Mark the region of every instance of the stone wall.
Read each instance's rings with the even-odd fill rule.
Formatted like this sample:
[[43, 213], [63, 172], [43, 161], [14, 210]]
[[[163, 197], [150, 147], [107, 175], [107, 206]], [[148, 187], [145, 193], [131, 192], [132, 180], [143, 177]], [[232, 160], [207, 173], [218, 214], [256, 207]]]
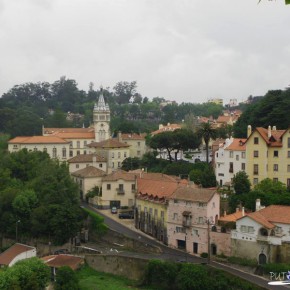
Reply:
[[119, 275], [124, 276], [132, 280], [136, 280], [140, 281], [144, 278], [145, 272], [148, 262], [148, 260], [137, 258], [126, 257], [114, 255], [85, 255], [85, 258], [88, 265], [94, 269], [101, 272], [110, 273], [115, 275]]

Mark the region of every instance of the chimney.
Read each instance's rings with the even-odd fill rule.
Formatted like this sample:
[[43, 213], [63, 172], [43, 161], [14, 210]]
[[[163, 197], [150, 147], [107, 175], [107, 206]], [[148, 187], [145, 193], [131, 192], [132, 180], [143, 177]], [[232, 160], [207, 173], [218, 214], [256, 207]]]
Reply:
[[249, 137], [250, 136], [252, 132], [252, 128], [251, 125], [248, 125], [247, 130], [247, 137]]
[[261, 209], [261, 204], [260, 199], [256, 199], [256, 206], [255, 210], [258, 211]]
[[272, 137], [271, 136], [271, 126], [268, 126], [268, 138]]
[[274, 131], [276, 131], [276, 126], [273, 126], [272, 129]]
[[227, 214], [226, 210], [225, 212], [224, 210], [224, 216], [228, 215]]
[[122, 134], [120, 130], [118, 133], [118, 141], [121, 142], [122, 142]]
[[236, 213], [238, 213], [239, 212], [239, 208], [236, 208]]
[[242, 209], [242, 216], [245, 216], [245, 210], [243, 206]]
[[96, 167], [96, 159], [97, 159], [95, 155], [93, 155], [92, 160], [92, 166]]

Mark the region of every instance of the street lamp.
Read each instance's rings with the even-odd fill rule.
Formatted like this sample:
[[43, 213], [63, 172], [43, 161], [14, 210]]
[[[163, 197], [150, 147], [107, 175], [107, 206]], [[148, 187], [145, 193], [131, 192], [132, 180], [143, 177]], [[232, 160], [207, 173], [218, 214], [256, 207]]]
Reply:
[[18, 242], [18, 223], [22, 222], [19, 220], [17, 221], [16, 222], [16, 242]]

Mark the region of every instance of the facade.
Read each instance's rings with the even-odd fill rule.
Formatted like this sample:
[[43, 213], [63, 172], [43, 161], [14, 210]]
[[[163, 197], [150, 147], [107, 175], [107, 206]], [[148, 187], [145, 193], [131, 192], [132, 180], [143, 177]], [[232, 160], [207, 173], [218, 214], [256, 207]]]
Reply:
[[136, 133], [128, 134], [123, 134], [119, 133], [119, 141], [124, 143], [130, 145], [130, 157], [135, 158], [133, 157], [141, 158], [147, 152], [147, 148], [145, 140], [145, 134], [134, 134]]
[[174, 131], [178, 129], [181, 129], [182, 126], [179, 124], [172, 124], [168, 123], [167, 125], [159, 124], [159, 129], [155, 131], [151, 132], [152, 137], [153, 136], [155, 135], [163, 132]]
[[194, 254], [200, 254], [208, 251], [209, 242], [214, 254], [220, 253], [222, 252], [220, 248], [223, 247], [223, 243], [215, 244], [219, 240], [216, 236], [214, 241], [210, 242], [210, 238], [212, 227], [216, 225], [219, 217], [220, 197], [215, 189], [205, 189], [187, 186], [178, 187], [168, 199], [167, 218], [167, 223], [168, 245], [175, 248], [185, 249], [188, 252]]
[[136, 181], [137, 175], [134, 173], [129, 173], [125, 171], [121, 170], [117, 170], [107, 175], [102, 177], [102, 196], [93, 198], [95, 199], [92, 202], [100, 208], [106, 209], [107, 208], [117, 207], [118, 208], [127, 207], [132, 208], [135, 206], [136, 186]]
[[69, 172], [71, 173], [85, 168], [89, 166], [94, 166], [94, 167], [104, 171], [105, 172], [107, 172], [107, 160], [103, 157], [96, 154], [81, 154], [67, 160], [69, 167]]
[[107, 160], [107, 172], [110, 173], [122, 167], [122, 163], [126, 158], [130, 157], [130, 145], [127, 144], [119, 141], [116, 139], [109, 139], [99, 142], [94, 142], [86, 146], [89, 148], [89, 153], [93, 153], [98, 155]]
[[290, 185], [290, 129], [284, 130], [277, 130], [274, 125], [272, 129], [269, 125], [268, 129], [259, 127], [252, 131], [250, 126], [248, 126], [248, 138], [246, 142], [246, 171], [253, 186], [255, 185], [265, 178], [269, 178], [275, 181], [279, 181], [285, 184], [289, 187]]
[[102, 177], [106, 174], [104, 171], [93, 166], [88, 166], [84, 168], [71, 173], [71, 175], [76, 183], [79, 185], [80, 193], [81, 198], [84, 199], [86, 196], [87, 192], [94, 188], [96, 186], [100, 188], [102, 187]]
[[225, 141], [224, 145], [220, 147], [218, 151], [215, 152], [215, 172], [217, 180], [219, 186], [227, 185], [231, 185], [234, 176], [237, 172], [246, 170], [246, 150], [245, 143], [246, 139], [229, 138]]
[[56, 136], [25, 136], [21, 137], [16, 137], [8, 141], [8, 152], [15, 152], [19, 151], [23, 149], [27, 149], [29, 151], [40, 151], [47, 152], [51, 158], [56, 158], [60, 160], [65, 161], [69, 158], [70, 142], [64, 139], [60, 138]]
[[[269, 206], [248, 214], [242, 217], [236, 221], [236, 230], [232, 230], [232, 255], [250, 259], [256, 259], [260, 264], [267, 263], [290, 263], [290, 206], [271, 205]], [[259, 200], [257, 200], [258, 207], [260, 203]]]
[[15, 263], [21, 260], [26, 259], [33, 257], [36, 257], [36, 249], [37, 248], [26, 245], [18, 243], [17, 243], [12, 246], [2, 253], [0, 255], [0, 267], [8, 266], [9, 267], [13, 266]]
[[167, 244], [168, 243], [167, 230], [167, 210], [168, 202], [167, 198], [180, 186], [185, 186], [187, 181], [178, 179], [161, 173], [151, 173], [141, 172], [137, 179], [137, 188], [138, 190], [136, 198], [135, 217], [135, 226], [142, 231]]

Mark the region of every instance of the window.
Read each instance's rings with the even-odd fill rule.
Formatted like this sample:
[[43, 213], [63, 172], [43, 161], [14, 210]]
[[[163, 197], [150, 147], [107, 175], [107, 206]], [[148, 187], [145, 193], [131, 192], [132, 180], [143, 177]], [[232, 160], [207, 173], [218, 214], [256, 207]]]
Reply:
[[174, 203], [178, 204], [178, 200], [176, 199], [174, 199]]
[[83, 153], [85, 156], [87, 153], [85, 149]]
[[126, 159], [127, 155], [127, 152], [124, 152], [124, 156]]
[[118, 158], [122, 157], [121, 156], [121, 152], [118, 152]]
[[288, 163], [287, 168], [287, 172], [290, 172], [290, 165]]
[[193, 229], [192, 232], [192, 234], [198, 236], [198, 230], [197, 229]]
[[290, 158], [290, 151], [287, 152], [287, 157]]
[[141, 156], [141, 151], [137, 151], [137, 156]]
[[[254, 137], [254, 144], [259, 144], [259, 138], [258, 137]], [[290, 148], [290, 147], [289, 146], [289, 148]]]
[[233, 151], [230, 151], [229, 153], [229, 157], [232, 158], [233, 158]]
[[55, 158], [57, 157], [57, 149], [55, 148], [53, 148], [53, 153], [52, 157]]
[[241, 163], [241, 170], [245, 171], [245, 163]]
[[245, 232], [243, 233], [247, 232], [247, 226], [243, 225], [242, 224], [240, 228], [241, 232]]
[[111, 156], [112, 156], [113, 159], [114, 157], [114, 153], [113, 151]]
[[276, 150], [275, 150], [273, 155], [274, 157], [278, 157], [278, 153], [280, 153]]
[[139, 142], [137, 142], [138, 147], [140, 147], [141, 143]]
[[173, 216], [173, 220], [178, 220], [178, 213], [174, 213]]
[[258, 175], [259, 173], [259, 169], [258, 164], [254, 164], [253, 167], [253, 173], [254, 175]]
[[102, 168], [103, 166], [102, 162], [101, 164], [100, 162], [99, 167]]
[[278, 171], [278, 164], [274, 164], [273, 167], [273, 171]]
[[192, 204], [192, 202], [188, 201], [186, 201], [186, 206], [191, 206]]
[[229, 172], [232, 173], [233, 173], [233, 162], [230, 162], [229, 165]]
[[79, 164], [76, 164], [76, 168], [79, 168]]
[[111, 184], [107, 184], [107, 190], [111, 190]]
[[176, 227], [176, 232], [179, 233], [185, 233], [185, 228], [181, 227], [176, 226], [178, 227]]
[[154, 209], [154, 215], [156, 218], [158, 214], [158, 210], [156, 209]]
[[290, 178], [288, 178], [287, 181], [287, 187], [290, 188]]
[[241, 158], [245, 159], [246, 157], [246, 153], [244, 152], [241, 153]]
[[112, 168], [114, 168], [114, 162], [112, 162]]
[[206, 207], [207, 205], [207, 203], [205, 203], [199, 202], [198, 205], [198, 207]]
[[131, 184], [131, 190], [134, 191], [136, 190], [136, 185], [135, 184]]
[[80, 141], [77, 141], [77, 148], [80, 148]]
[[259, 157], [259, 151], [255, 150], [254, 152], [253, 150], [253, 157]]
[[273, 178], [273, 182], [278, 182], [278, 178]]
[[258, 183], [258, 178], [254, 178], [253, 181], [253, 185], [257, 185]]
[[73, 151], [71, 149], [69, 152], [69, 156], [72, 157], [73, 157]]
[[249, 226], [241, 225], [240, 230], [241, 232], [246, 233], [254, 233], [254, 227], [253, 226]]
[[38, 151], [37, 150], [36, 146], [34, 149], [34, 152]]
[[47, 152], [47, 148], [43, 148], [43, 152]]
[[65, 158], [66, 158], [66, 148], [63, 148], [62, 151], [62, 157]]
[[236, 155], [236, 161], [239, 161], [239, 155]]
[[288, 148], [290, 148], [290, 138], [288, 136]]
[[121, 162], [118, 162], [118, 168], [122, 167], [121, 166]]
[[203, 224], [204, 220], [203, 217], [199, 217], [198, 219], [198, 223], [201, 224]]
[[80, 155], [80, 150], [77, 150], [77, 155]]

